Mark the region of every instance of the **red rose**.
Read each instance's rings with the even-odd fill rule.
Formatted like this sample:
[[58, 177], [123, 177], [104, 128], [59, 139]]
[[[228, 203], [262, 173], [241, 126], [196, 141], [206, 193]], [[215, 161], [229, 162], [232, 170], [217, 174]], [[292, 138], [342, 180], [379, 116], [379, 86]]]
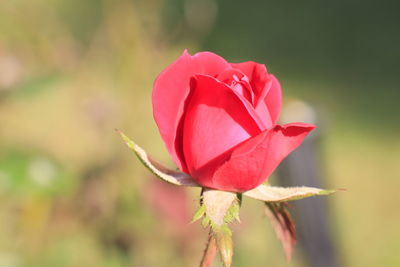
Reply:
[[154, 117], [167, 148], [180, 170], [189, 174], [202, 186], [227, 191], [243, 192], [254, 188], [264, 182], [284, 158], [292, 151], [299, 146], [305, 137], [316, 126], [304, 123], [276, 124], [281, 108], [281, 88], [277, 79], [267, 71], [264, 65], [253, 62], [229, 63], [219, 56], [209, 52], [201, 52], [191, 56], [185, 50], [181, 57], [163, 71], [155, 80], [152, 97]]

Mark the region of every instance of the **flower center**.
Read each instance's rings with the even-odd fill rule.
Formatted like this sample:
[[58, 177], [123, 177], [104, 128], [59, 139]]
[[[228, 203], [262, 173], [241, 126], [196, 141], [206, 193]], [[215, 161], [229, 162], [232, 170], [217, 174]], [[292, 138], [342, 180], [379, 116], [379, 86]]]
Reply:
[[229, 69], [219, 74], [217, 78], [219, 80], [230, 86], [233, 90], [242, 96], [254, 106], [255, 102], [254, 103], [255, 99], [253, 91], [249, 81], [248, 77], [238, 70], [233, 69]]

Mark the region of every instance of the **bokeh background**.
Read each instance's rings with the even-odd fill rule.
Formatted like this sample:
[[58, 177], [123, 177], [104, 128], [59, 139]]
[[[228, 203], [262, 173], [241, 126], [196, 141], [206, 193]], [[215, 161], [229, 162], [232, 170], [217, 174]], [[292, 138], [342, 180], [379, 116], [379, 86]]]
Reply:
[[[400, 266], [400, 214], [397, 209], [400, 202], [400, 157], [399, 92], [400, 28], [399, 2], [394, 0], [380, 2], [369, 0], [308, 1], [168, 0], [13, 0], [0, 3], [0, 267], [41, 266], [197, 266], [208, 233], [196, 224], [188, 224], [197, 204], [198, 189], [184, 190], [164, 186], [151, 176], [121, 141], [113, 128], [119, 128], [157, 158], [173, 166], [152, 119], [151, 94], [153, 80], [160, 71], [178, 57], [186, 47], [192, 53], [204, 50], [213, 51], [234, 62], [252, 60], [265, 64], [282, 82], [285, 103], [301, 100], [314, 109], [314, 117], [318, 116], [319, 160], [323, 187], [348, 189], [328, 198], [332, 241], [336, 247], [339, 266]], [[241, 213], [242, 224], [235, 226], [235, 266], [287, 266], [282, 250], [262, 210], [262, 203], [245, 199]], [[307, 266], [299, 248], [289, 266]], [[271, 177], [271, 183], [280, 184], [276, 177]]]

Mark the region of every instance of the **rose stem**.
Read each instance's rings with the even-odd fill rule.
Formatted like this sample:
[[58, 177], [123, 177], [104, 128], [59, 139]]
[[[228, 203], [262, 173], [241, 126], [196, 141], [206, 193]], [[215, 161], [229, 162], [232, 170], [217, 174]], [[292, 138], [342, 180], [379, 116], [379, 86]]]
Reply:
[[203, 257], [200, 264], [200, 267], [211, 267], [217, 252], [217, 246], [216, 241], [212, 233], [210, 232], [209, 238], [207, 242], [206, 249], [205, 249]]

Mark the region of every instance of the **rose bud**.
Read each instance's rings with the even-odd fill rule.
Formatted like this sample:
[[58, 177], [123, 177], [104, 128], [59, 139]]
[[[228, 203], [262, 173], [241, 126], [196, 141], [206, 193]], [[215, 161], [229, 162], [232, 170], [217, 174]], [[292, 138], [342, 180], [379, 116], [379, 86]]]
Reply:
[[185, 51], [182, 55], [162, 72], [155, 80], [152, 97], [154, 117], [170, 155], [180, 170], [192, 176], [201, 186], [225, 191], [242, 192], [255, 188], [266, 180], [285, 157], [301, 144], [305, 136], [316, 126], [304, 123], [277, 124], [281, 108], [281, 87], [276, 77], [268, 73], [265, 66], [254, 62], [230, 63], [221, 57], [211, 52], [201, 52], [192, 56]]

